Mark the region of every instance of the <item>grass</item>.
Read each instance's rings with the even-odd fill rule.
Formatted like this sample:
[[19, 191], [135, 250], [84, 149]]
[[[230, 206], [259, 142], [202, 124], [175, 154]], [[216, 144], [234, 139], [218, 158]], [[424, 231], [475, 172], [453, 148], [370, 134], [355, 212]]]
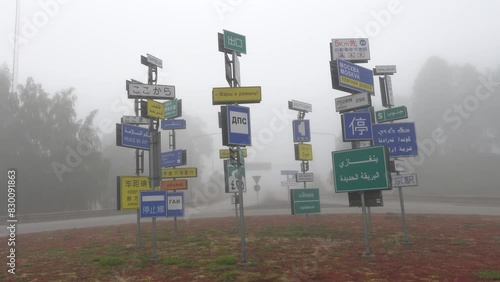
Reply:
[[100, 265], [98, 266], [105, 267], [122, 265], [125, 263], [125, 259], [117, 257], [97, 257], [92, 260], [94, 262], [96, 262]]
[[219, 276], [218, 275], [217, 281], [236, 281], [239, 275], [239, 271], [233, 270], [234, 271], [229, 271], [224, 273]]
[[484, 270], [480, 270], [476, 272], [475, 271], [475, 276], [481, 279], [490, 280], [500, 280], [500, 271]]
[[468, 241], [460, 240], [454, 240], [450, 242], [450, 245], [461, 246], [468, 246], [472, 245], [472, 243]]
[[236, 264], [238, 260], [237, 259], [235, 256], [222, 256], [224, 257], [219, 257], [215, 259], [214, 258], [214, 263], [218, 265], [232, 265]]

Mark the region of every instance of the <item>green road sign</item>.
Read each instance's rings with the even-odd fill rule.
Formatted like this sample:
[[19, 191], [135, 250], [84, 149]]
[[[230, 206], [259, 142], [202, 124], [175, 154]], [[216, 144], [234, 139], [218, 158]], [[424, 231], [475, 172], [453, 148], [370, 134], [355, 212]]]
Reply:
[[335, 186], [335, 192], [346, 192], [385, 189], [391, 189], [389, 174], [388, 163], [388, 155], [384, 146], [377, 146], [358, 149], [338, 151], [332, 152], [333, 171]]
[[223, 35], [224, 39], [224, 48], [238, 52], [245, 54], [246, 54], [246, 40], [245, 36], [232, 32], [225, 30]]
[[315, 188], [311, 188], [307, 189], [293, 189], [290, 191], [291, 203], [291, 210], [292, 214], [320, 213], [320, 206], [319, 189]]
[[173, 118], [180, 117], [182, 114], [182, 100], [180, 99], [174, 98], [174, 99], [164, 102], [164, 108], [165, 118]]
[[399, 106], [401, 107], [396, 107], [384, 110], [378, 111], [376, 111], [375, 116], [376, 114], [376, 119], [377, 123], [381, 123], [391, 121], [403, 119], [408, 118], [407, 107], [405, 106]]

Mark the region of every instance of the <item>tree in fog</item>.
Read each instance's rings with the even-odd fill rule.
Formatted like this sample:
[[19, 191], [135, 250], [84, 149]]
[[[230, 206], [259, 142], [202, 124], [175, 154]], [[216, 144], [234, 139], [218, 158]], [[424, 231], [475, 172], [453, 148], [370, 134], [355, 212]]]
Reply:
[[76, 97], [73, 93], [73, 89], [67, 89], [51, 95], [44, 91], [41, 85], [36, 83], [32, 78], [28, 78], [25, 85], [19, 85], [16, 93], [9, 93], [10, 82], [8, 69], [4, 67], [0, 72], [0, 93], [2, 108], [2, 131], [0, 142], [0, 151], [3, 169], [14, 168], [18, 169], [19, 185], [18, 193], [19, 213], [30, 213], [89, 209], [96, 206], [100, 199], [100, 194], [105, 184], [104, 180], [108, 172], [109, 165], [102, 156], [100, 150], [100, 141], [97, 130], [92, 126], [96, 111], [91, 112], [84, 120], [77, 120], [75, 109]]
[[485, 195], [499, 194], [493, 186], [496, 169], [500, 160], [500, 130], [497, 120], [493, 117], [499, 117], [497, 112], [500, 107], [500, 68], [495, 71], [480, 72], [472, 65], [453, 65], [438, 57], [431, 57], [424, 65], [417, 78], [414, 86], [413, 101], [413, 115], [416, 121], [417, 137], [419, 141], [419, 159], [423, 163], [417, 169], [419, 176], [419, 183], [427, 191], [442, 194], [465, 195]]

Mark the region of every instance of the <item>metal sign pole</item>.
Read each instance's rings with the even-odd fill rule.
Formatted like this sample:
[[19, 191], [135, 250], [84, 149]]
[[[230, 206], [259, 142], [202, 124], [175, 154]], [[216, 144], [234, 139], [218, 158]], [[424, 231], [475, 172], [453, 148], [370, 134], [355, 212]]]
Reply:
[[[172, 149], [172, 150], [176, 150], [176, 138], [175, 129], [172, 129], [171, 139], [171, 143], [170, 145]], [[174, 236], [174, 240], [177, 240], [177, 218], [178, 217], [174, 216], [174, 232], [173, 230]], [[173, 168], [175, 169], [175, 165]], [[175, 178], [172, 179], [175, 180]], [[176, 192], [176, 190], [173, 191]]]
[[372, 254], [371, 255], [370, 241], [368, 232], [367, 219], [366, 209], [365, 200], [365, 193], [361, 191], [362, 216], [363, 215], [364, 235], [365, 247], [365, 251], [364, 256], [371, 256]]
[[[242, 173], [241, 164], [239, 161], [237, 166], [238, 170], [238, 178], [237, 184], [238, 182], [239, 197], [240, 221], [241, 242], [242, 254], [242, 264], [247, 264], [246, 253], [245, 231], [244, 215], [243, 194], [243, 190]], [[238, 154], [240, 154], [240, 146], [237, 146]]]
[[[136, 212], [137, 217], [136, 228], [136, 249], [139, 250], [142, 248], [141, 227], [140, 218], [140, 209], [137, 209]], [[140, 176], [140, 158], [139, 149], [135, 149], [136, 165], [136, 176]], [[135, 115], [139, 116], [138, 106], [138, 101], [137, 97], [134, 101]]]

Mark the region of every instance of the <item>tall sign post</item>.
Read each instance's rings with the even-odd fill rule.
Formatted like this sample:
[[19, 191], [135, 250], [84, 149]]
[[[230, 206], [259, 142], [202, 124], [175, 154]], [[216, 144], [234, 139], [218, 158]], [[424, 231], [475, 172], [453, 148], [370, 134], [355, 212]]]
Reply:
[[[219, 51], [224, 53], [225, 65], [225, 76], [230, 88], [213, 88], [212, 94], [213, 100], [213, 105], [226, 105], [221, 107], [221, 113], [219, 123], [222, 128], [223, 145], [229, 147], [230, 161], [237, 168], [236, 171], [238, 194], [238, 201], [234, 201], [239, 203], [242, 260], [242, 264], [247, 264], [246, 251], [244, 213], [243, 190], [243, 182], [242, 178], [244, 161], [241, 152], [241, 147], [247, 146], [251, 146], [250, 110], [246, 107], [237, 106], [240, 103], [259, 103], [261, 100], [261, 90], [260, 86], [252, 87], [241, 87], [240, 63], [238, 57], [242, 54], [246, 54], [246, 37], [230, 31], [224, 30], [224, 32], [218, 34], [218, 43]], [[231, 53], [231, 59], [228, 58]]]

